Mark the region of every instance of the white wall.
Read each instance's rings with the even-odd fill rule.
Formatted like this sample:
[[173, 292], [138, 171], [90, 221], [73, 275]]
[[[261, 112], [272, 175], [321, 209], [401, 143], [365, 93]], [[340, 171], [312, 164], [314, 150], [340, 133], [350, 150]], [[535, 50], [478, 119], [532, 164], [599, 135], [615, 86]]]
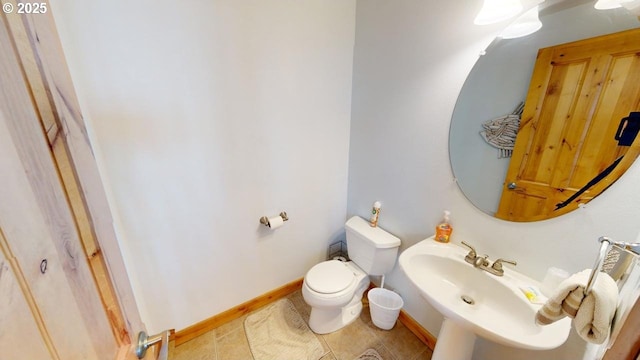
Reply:
[[[636, 164], [604, 194], [591, 202], [584, 208], [559, 218], [533, 223], [508, 223], [485, 215], [467, 201], [454, 182], [448, 158], [448, 133], [450, 120], [457, 96], [480, 51], [490, 42], [501, 26], [481, 27], [473, 26], [473, 19], [482, 2], [400, 0], [391, 2], [380, 0], [358, 0], [349, 168], [348, 215], [366, 216], [374, 199], [383, 202], [379, 225], [402, 239], [404, 249], [433, 234], [436, 223], [440, 220], [443, 208], [451, 210], [454, 227], [453, 242], [465, 240], [492, 258], [502, 257], [518, 261], [517, 270], [541, 281], [548, 267], [557, 266], [573, 272], [591, 267], [599, 248], [597, 238], [603, 234], [618, 240], [635, 241], [640, 229], [640, 164]], [[474, 359], [580, 359], [585, 349], [584, 342], [572, 333], [568, 342], [556, 350], [541, 352], [517, 350], [478, 340]], [[442, 317], [420, 297], [397, 267], [386, 282], [400, 292], [405, 300], [405, 309], [432, 333], [437, 335]]]
[[[182, 329], [298, 278], [326, 256], [328, 245], [340, 237], [346, 215], [348, 151], [355, 13], [355, 1], [340, 0], [270, 1], [255, 0], [181, 1], [84, 1], [58, 0], [51, 5], [117, 221], [116, 226], [142, 317], [151, 333], [168, 328]], [[284, 209], [291, 219], [284, 227], [271, 232], [257, 222], [262, 215], [276, 215]]]

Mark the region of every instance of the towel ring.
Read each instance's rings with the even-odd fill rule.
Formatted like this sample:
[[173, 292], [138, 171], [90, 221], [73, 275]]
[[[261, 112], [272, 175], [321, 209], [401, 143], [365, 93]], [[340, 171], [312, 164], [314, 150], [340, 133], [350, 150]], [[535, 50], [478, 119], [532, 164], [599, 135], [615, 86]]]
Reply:
[[[591, 292], [592, 288], [596, 281], [598, 275], [602, 268], [607, 253], [610, 246], [615, 246], [621, 249], [626, 250], [630, 248], [637, 248], [640, 244], [640, 243], [615, 242], [608, 237], [602, 236], [598, 240], [601, 244], [598, 256], [591, 271], [586, 287], [584, 291], [585, 295], [587, 295]], [[633, 253], [637, 255], [636, 251], [632, 251]]]
[[587, 285], [584, 292], [586, 296], [590, 293], [599, 273], [604, 261], [607, 251], [609, 247], [613, 242], [610, 238], [602, 236], [604, 237], [600, 237], [598, 241], [601, 243], [599, 254], [593, 267], [588, 280]]

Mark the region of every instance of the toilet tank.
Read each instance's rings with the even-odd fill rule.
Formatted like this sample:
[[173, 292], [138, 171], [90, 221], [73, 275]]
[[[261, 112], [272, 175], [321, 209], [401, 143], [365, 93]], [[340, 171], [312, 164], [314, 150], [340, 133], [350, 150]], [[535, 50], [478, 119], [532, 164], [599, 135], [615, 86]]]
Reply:
[[400, 239], [378, 227], [371, 227], [369, 222], [355, 215], [345, 223], [347, 247], [349, 258], [359, 266], [364, 271], [370, 275], [383, 275], [391, 271], [395, 264], [397, 257], [398, 249], [401, 243]]

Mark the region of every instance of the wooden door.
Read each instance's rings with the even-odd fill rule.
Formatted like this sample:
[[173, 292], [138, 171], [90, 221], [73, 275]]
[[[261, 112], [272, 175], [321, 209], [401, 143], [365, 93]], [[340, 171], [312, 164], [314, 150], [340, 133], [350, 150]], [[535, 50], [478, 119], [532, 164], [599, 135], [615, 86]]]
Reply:
[[[47, 172], [53, 169], [51, 163], [34, 163], [12, 139], [11, 131], [7, 125], [9, 115], [3, 103], [3, 108], [0, 112], [0, 185], [0, 228], [3, 234], [2, 255], [8, 279], [0, 279], [3, 283], [9, 281], [11, 287], [10, 292], [1, 295], [7, 302], [1, 305], [0, 312], [6, 315], [29, 312], [29, 316], [0, 318], [1, 342], [11, 342], [0, 348], [0, 358], [8, 360], [30, 358], [24, 356], [45, 343], [48, 356], [30, 357], [36, 359], [113, 359], [117, 349], [116, 343], [95, 285], [78, 240], [69, 210], [61, 194], [57, 177], [48, 176]], [[17, 140], [30, 147], [34, 145], [47, 150], [42, 136], [33, 140], [24, 138]], [[11, 341], [11, 333], [23, 341]], [[33, 186], [48, 190], [44, 192], [34, 191]], [[21, 327], [28, 327], [29, 333], [19, 332]]]
[[[629, 151], [629, 147], [619, 146], [614, 138], [619, 122], [632, 111], [640, 111], [640, 28], [542, 49], [538, 53], [513, 154], [503, 187], [503, 191], [496, 217], [514, 221], [532, 221], [555, 217], [577, 208], [578, 204], [587, 202], [616, 180], [635, 159], [636, 150], [633, 159], [626, 159], [616, 167], [614, 172], [566, 206], [556, 210], [558, 204], [563, 203], [621, 156]], [[631, 148], [638, 148], [638, 137]]]
[[16, 263], [9, 260], [14, 258], [10, 252], [4, 237], [0, 231], [0, 358], [5, 359], [50, 359], [51, 357], [46, 344], [40, 333], [39, 327], [40, 323], [34, 318], [31, 312], [30, 303], [24, 295], [21, 285], [21, 276], [13, 271], [18, 267]]
[[[0, 358], [9, 360], [31, 358], [36, 359], [114, 359], [119, 348], [78, 235], [78, 230], [48, 144], [15, 52], [1, 51], [0, 56], [0, 196], [0, 229], [2, 233], [2, 268], [11, 270], [1, 276], [2, 287], [10, 287], [9, 292], [1, 294], [5, 301], [0, 309], [0, 326], [3, 330], [0, 342], [7, 343], [0, 347]], [[5, 27], [0, 28], [0, 43], [7, 44], [10, 40]], [[23, 341], [11, 341], [11, 332], [25, 328], [26, 333], [14, 333]], [[34, 357], [24, 357], [37, 351], [41, 354]], [[25, 315], [17, 319], [16, 312]], [[47, 351], [44, 356], [42, 344]]]
[[640, 334], [640, 300], [636, 300], [636, 301], [624, 323], [615, 341], [604, 355], [603, 360], [636, 360], [640, 359], [640, 337], [637, 335]]

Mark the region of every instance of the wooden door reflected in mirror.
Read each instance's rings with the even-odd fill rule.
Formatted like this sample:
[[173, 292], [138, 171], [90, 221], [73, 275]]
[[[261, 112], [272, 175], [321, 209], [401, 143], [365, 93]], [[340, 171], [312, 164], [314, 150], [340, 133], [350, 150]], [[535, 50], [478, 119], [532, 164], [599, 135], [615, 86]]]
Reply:
[[631, 112], [640, 111], [640, 28], [541, 49], [538, 54], [529, 88], [513, 154], [503, 186], [503, 190], [496, 217], [513, 221], [532, 221], [550, 218], [564, 214], [591, 200], [618, 179], [637, 157], [638, 138], [630, 145], [620, 145], [616, 138], [622, 118], [628, 118]]
[[[594, 9], [592, 2], [563, 0], [551, 3], [545, 1], [540, 8], [540, 17], [543, 27], [536, 33], [517, 39], [495, 39], [481, 55], [468, 76], [461, 90], [452, 116], [449, 137], [449, 152], [452, 169], [457, 185], [468, 200], [477, 208], [490, 216], [496, 216], [504, 187], [514, 183], [517, 195], [526, 186], [531, 187], [513, 177], [505, 183], [513, 151], [502, 151], [503, 144], [488, 140], [482, 133], [492, 122], [514, 112], [517, 105], [526, 100], [538, 51], [540, 49], [640, 28], [640, 19], [623, 8], [604, 11]], [[539, 196], [540, 201], [532, 207], [533, 216], [519, 216], [517, 221], [538, 221], [566, 213], [595, 195], [606, 191], [605, 181], [588, 188], [588, 193], [579, 194], [580, 202], [576, 203], [570, 196], [583, 186], [575, 176], [568, 190], [559, 190], [555, 200], [542, 200], [550, 195]], [[633, 108], [622, 101], [623, 110], [613, 112], [615, 104], [610, 100], [602, 100], [610, 109], [592, 109], [601, 111], [599, 117], [611, 114], [609, 121], [619, 122], [621, 118], [626, 117]], [[629, 155], [622, 157], [619, 164], [605, 177], [617, 179], [633, 162], [635, 146], [626, 149]], [[618, 74], [614, 74], [614, 87], [627, 81]], [[562, 71], [577, 71], [578, 67], [567, 66], [554, 75], [561, 78]], [[561, 209], [550, 213], [543, 211], [545, 206], [555, 208], [562, 203]], [[602, 172], [608, 164], [598, 159], [600, 164], [593, 165]], [[513, 149], [515, 134], [509, 133], [509, 148]], [[631, 57], [616, 63], [617, 71], [623, 71], [624, 66], [618, 66]], [[566, 115], [557, 119], [564, 125], [567, 120]], [[574, 168], [573, 164], [560, 169]], [[564, 105], [566, 110], [567, 103], [563, 97]], [[588, 178], [585, 172], [581, 177]]]

